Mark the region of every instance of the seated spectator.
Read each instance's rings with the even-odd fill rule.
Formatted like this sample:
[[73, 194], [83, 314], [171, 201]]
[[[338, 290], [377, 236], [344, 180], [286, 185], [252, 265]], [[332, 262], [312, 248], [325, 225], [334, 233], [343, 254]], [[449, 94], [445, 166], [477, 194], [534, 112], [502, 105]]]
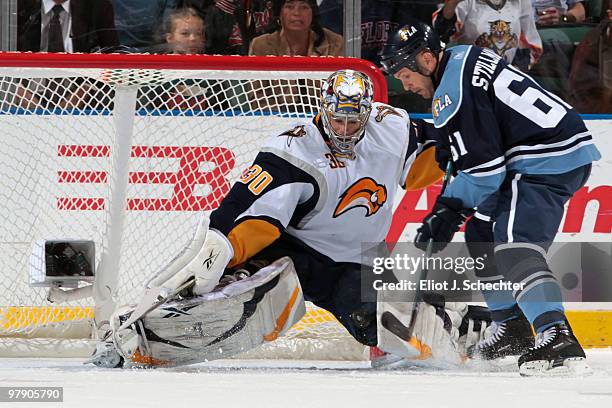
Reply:
[[577, 111], [581, 113], [612, 113], [612, 0], [607, 0], [604, 6], [604, 13], [600, 24], [588, 33], [578, 46], [574, 54], [570, 76], [570, 101]]
[[[269, 32], [253, 39], [248, 55], [305, 56], [342, 56], [344, 48], [343, 38], [339, 35], [321, 27], [318, 20], [318, 7], [315, 0], [280, 0], [275, 6], [273, 22], [269, 28]], [[285, 81], [256, 80], [251, 84], [256, 95], [251, 106], [255, 109], [267, 108], [293, 112], [301, 111], [305, 114], [311, 114], [309, 107], [315, 107], [318, 94], [312, 90], [319, 89], [311, 80]]]
[[564, 100], [570, 100], [569, 87], [569, 78], [573, 56], [576, 47], [574, 42], [562, 28], [565, 23], [579, 23], [585, 21], [585, 9], [581, 2], [574, 0], [532, 0], [533, 12], [536, 17], [536, 24], [543, 38], [547, 38], [543, 42], [543, 56], [539, 63], [527, 73], [533, 77], [547, 89]]
[[[162, 85], [151, 88], [148, 92], [144, 92], [145, 98], [141, 101], [146, 108], [174, 111], [194, 110], [199, 111], [206, 109], [206, 101], [205, 94], [207, 87], [205, 81], [185, 79], [171, 81]], [[204, 22], [195, 9], [191, 8], [178, 8], [169, 15], [164, 23], [164, 27], [166, 43], [166, 52], [172, 54], [196, 54], [204, 52], [205, 38], [205, 29]]]
[[[393, 33], [410, 18], [430, 23], [432, 14], [436, 10], [435, 1], [421, 0], [361, 0], [361, 58], [371, 61], [377, 64], [379, 59], [378, 55], [387, 41], [389, 32]], [[321, 26], [339, 34], [343, 35], [343, 14], [344, 0], [322, 0], [319, 5]]]
[[[79, 1], [53, 0], [18, 0], [17, 50], [21, 51], [72, 52], [92, 52], [107, 49], [113, 49], [119, 45], [118, 36], [114, 26], [112, 5], [109, 0], [83, 0]], [[15, 105], [28, 109], [83, 109], [92, 95], [92, 82], [88, 80], [65, 79], [44, 79], [22, 80], [15, 84]]]
[[164, 22], [166, 44], [168, 53], [175, 54], [199, 54], [204, 52], [205, 44], [205, 31], [204, 22], [195, 9], [191, 8], [180, 8], [171, 13]]
[[584, 6], [580, 0], [531, 0], [534, 15], [536, 18], [536, 25], [543, 26], [556, 25], [562, 23], [581, 23], [585, 21], [586, 15]]
[[109, 0], [82, 0], [78, 1], [54, 0], [18, 0], [18, 22], [17, 51], [75, 52], [92, 52], [110, 47], [115, 47], [119, 45], [118, 37], [114, 24], [113, 8]]
[[536, 28], [530, 0], [496, 0], [483, 2], [482, 0], [448, 0], [441, 9], [436, 12], [433, 21], [433, 27], [438, 33], [443, 41], [460, 44], [472, 44], [482, 47], [491, 49], [506, 61], [524, 70], [534, 65], [539, 59], [542, 53], [542, 42]]
[[182, 0], [112, 0], [115, 16], [114, 20], [121, 45], [126, 47], [137, 48], [144, 52], [152, 50], [163, 40], [156, 37], [156, 34], [170, 13], [176, 9]]
[[263, 34], [272, 20], [273, 10], [273, 0], [215, 0], [215, 4], [208, 9], [205, 21], [207, 42], [206, 47], [208, 54], [235, 55], [247, 55], [251, 40], [255, 37]]
[[306, 56], [343, 56], [344, 45], [342, 36], [320, 26], [318, 19], [318, 7], [315, 0], [280, 0], [275, 6], [273, 23], [269, 29], [269, 33], [254, 38], [250, 46], [249, 55], [264, 55], [293, 56], [297, 55]]

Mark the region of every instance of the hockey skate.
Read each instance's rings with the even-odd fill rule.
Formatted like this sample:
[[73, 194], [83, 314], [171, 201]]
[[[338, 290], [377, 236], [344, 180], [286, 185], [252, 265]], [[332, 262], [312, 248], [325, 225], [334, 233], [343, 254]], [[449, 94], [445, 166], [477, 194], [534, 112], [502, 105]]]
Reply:
[[584, 376], [592, 374], [592, 370], [587, 363], [585, 354], [580, 344], [566, 324], [560, 323], [549, 328], [538, 334], [535, 347], [530, 348], [525, 354], [520, 357], [518, 362], [520, 375], [525, 376]]
[[[138, 320], [127, 328], [120, 329], [121, 324], [129, 319], [135, 309], [128, 307], [121, 307], [113, 315], [110, 322], [107, 322], [109, 328], [104, 335], [102, 339], [97, 345], [92, 355], [84, 364], [92, 364], [102, 368], [116, 368], [127, 367], [124, 355], [131, 355], [138, 347], [140, 343], [138, 334], [136, 330], [137, 326], [142, 326], [142, 321]], [[121, 354], [126, 352], [118, 348], [116, 344], [123, 344], [125, 349], [128, 349], [127, 354]]]
[[520, 356], [527, 352], [533, 346], [535, 341], [531, 326], [527, 319], [523, 316], [500, 323], [494, 321], [486, 330], [484, 339], [468, 349], [468, 357], [485, 360], [492, 360], [501, 359], [511, 356]]
[[93, 364], [99, 367], [104, 368], [117, 368], [122, 367], [124, 363], [124, 359], [120, 356], [112, 340], [107, 339], [97, 344], [95, 349], [91, 357], [82, 364]]

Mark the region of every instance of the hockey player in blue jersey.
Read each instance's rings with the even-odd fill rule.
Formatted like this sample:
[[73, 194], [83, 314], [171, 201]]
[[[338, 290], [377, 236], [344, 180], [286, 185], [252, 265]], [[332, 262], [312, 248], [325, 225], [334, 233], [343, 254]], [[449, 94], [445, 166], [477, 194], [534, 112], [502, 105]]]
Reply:
[[387, 73], [401, 80], [406, 89], [432, 99], [432, 110], [435, 127], [443, 129], [447, 137], [444, 143], [451, 154], [456, 175], [418, 230], [414, 243], [424, 249], [431, 238], [437, 243], [436, 250], [441, 250], [461, 226], [464, 210], [477, 208], [476, 216], [471, 218], [466, 230], [466, 241], [491, 242], [495, 263], [481, 279], [493, 282], [503, 279], [522, 284], [523, 290], [487, 292], [483, 293], [495, 321], [491, 335], [473, 347], [472, 355], [488, 359], [505, 356], [504, 350], [515, 349], [531, 337], [531, 330], [520, 323], [523, 312], [537, 334], [535, 344], [524, 352], [518, 360], [521, 375], [557, 375], [566, 372], [577, 374], [590, 372], [583, 349], [573, 334], [565, 316], [560, 287], [546, 262], [546, 253], [558, 230], [563, 214], [564, 203], [588, 180], [592, 163], [601, 157], [582, 119], [569, 105], [537, 84], [533, 79], [506, 63], [491, 51], [473, 46], [458, 46], [445, 50], [438, 37], [429, 26], [416, 21], [399, 29], [386, 45], [380, 61]]

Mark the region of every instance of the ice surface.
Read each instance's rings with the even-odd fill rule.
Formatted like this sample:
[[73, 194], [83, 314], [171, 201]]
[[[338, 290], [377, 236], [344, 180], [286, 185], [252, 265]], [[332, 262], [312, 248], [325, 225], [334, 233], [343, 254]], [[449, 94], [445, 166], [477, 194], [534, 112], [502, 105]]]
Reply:
[[78, 359], [0, 359], [0, 386], [64, 386], [64, 403], [28, 403], [10, 404], [19, 407], [77, 407], [81, 408], [148, 407], [212, 407], [216, 408], [235, 407], [290, 407], [386, 408], [447, 407], [493, 408], [504, 407], [522, 408], [533, 407], [612, 407], [612, 350], [589, 350], [588, 355], [589, 361], [595, 372], [593, 376], [585, 378], [521, 378], [514, 365], [498, 368], [474, 365], [455, 370], [434, 370], [415, 367], [398, 370], [371, 370], [368, 362], [262, 361], [223, 361], [180, 368], [151, 370], [115, 370], [84, 366]]

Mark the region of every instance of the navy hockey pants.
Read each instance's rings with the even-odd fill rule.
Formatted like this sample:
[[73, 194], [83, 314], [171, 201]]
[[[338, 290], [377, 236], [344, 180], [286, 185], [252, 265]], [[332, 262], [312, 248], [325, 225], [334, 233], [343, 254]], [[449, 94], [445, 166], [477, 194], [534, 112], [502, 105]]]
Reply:
[[480, 280], [492, 282], [503, 280], [521, 284], [521, 288], [513, 291], [483, 291], [494, 320], [501, 321], [517, 316], [516, 304], [538, 331], [542, 331], [551, 325], [565, 320], [560, 287], [547, 264], [545, 256], [558, 230], [563, 215], [564, 205], [578, 189], [585, 184], [590, 174], [591, 165], [586, 165], [566, 173], [554, 175], [529, 175], [517, 173], [508, 174], [499, 191], [478, 207], [478, 212], [468, 224], [466, 228], [466, 241], [471, 242], [494, 242], [489, 251], [494, 254], [495, 263], [490, 265], [478, 274]]

